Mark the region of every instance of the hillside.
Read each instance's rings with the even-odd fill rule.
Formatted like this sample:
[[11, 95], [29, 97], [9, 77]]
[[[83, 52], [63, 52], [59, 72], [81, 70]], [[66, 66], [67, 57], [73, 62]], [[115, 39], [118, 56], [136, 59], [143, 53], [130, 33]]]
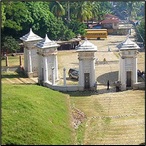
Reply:
[[72, 128], [70, 124], [71, 122], [69, 110], [67, 97], [63, 94], [49, 89], [41, 86], [33, 85], [17, 85], [7, 84], [3, 83], [2, 86], [2, 144], [5, 145], [15, 144], [16, 145], [38, 145], [42, 144], [47, 145], [68, 144], [72, 144], [73, 140], [72, 135]]

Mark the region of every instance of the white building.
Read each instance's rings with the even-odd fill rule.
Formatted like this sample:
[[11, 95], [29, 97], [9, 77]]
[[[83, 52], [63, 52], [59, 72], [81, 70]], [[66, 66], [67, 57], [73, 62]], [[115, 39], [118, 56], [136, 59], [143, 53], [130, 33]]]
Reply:
[[125, 90], [129, 88], [133, 88], [134, 84], [138, 83], [137, 82], [137, 57], [139, 46], [134, 42], [129, 39], [129, 37], [127, 37], [126, 40], [117, 46], [119, 49], [119, 56], [120, 54], [119, 63], [119, 74], [118, 79], [121, 83], [121, 90]]
[[86, 39], [85, 40], [81, 45], [77, 46], [78, 57], [79, 61], [79, 86], [85, 87], [83, 88], [86, 89], [91, 89], [91, 91], [94, 87], [96, 81], [95, 76], [95, 53], [97, 50], [97, 46], [96, 46], [90, 42]]
[[37, 48], [39, 49], [37, 49], [38, 59], [39, 57], [38, 62], [39, 62], [38, 67], [38, 83], [42, 84], [43, 83], [52, 83], [53, 85], [56, 83], [54, 82], [58, 80], [58, 67], [57, 52], [57, 48], [61, 45], [59, 45], [55, 42], [50, 40], [47, 35], [46, 35], [45, 39], [44, 39], [36, 44]]
[[39, 41], [43, 39], [42, 38], [32, 32], [32, 30], [30, 27], [30, 32], [27, 34], [19, 38], [23, 41], [24, 47], [24, 68], [25, 72], [28, 77], [37, 77], [38, 75], [38, 63], [37, 48], [33, 45], [35, 44]]

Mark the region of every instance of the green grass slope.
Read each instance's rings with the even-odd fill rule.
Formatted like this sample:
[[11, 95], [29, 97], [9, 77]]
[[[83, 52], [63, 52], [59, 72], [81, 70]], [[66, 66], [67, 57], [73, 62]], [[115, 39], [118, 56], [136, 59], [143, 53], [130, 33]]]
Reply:
[[18, 145], [46, 145], [69, 144], [73, 144], [72, 129], [70, 122], [70, 115], [68, 102], [65, 94], [51, 90], [48, 88], [36, 85], [15, 85], [3, 84], [2, 87], [2, 145], [8, 144], [7, 145], [13, 144]]

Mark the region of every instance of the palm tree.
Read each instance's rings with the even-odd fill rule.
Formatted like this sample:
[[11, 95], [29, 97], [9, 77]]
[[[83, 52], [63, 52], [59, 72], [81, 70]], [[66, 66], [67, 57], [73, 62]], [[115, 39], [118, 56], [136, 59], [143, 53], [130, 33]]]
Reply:
[[92, 6], [90, 1], [80, 1], [82, 2], [78, 2], [78, 5], [74, 10], [76, 17], [80, 22], [87, 21], [92, 18]]
[[92, 2], [92, 19], [95, 20], [95, 19], [98, 20], [99, 18], [99, 12], [100, 6], [99, 2]]
[[65, 10], [61, 4], [57, 1], [53, 1], [55, 2], [50, 2], [50, 8], [52, 13], [58, 18], [62, 17], [61, 16], [65, 15]]

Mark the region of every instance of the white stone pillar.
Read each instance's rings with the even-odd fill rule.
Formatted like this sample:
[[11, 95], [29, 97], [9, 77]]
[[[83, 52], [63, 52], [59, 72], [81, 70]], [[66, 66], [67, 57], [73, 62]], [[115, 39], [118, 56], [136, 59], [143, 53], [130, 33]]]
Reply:
[[42, 59], [44, 59], [44, 82], [48, 82], [48, 68], [47, 57], [46, 56]]
[[56, 84], [55, 83], [55, 76], [54, 69], [56, 68], [52, 67], [52, 85]]
[[93, 83], [94, 77], [93, 64], [93, 60], [90, 60], [90, 85], [91, 87], [95, 85]]
[[37, 54], [38, 56], [38, 81], [40, 84], [41, 79], [42, 81], [41, 74], [41, 56]]
[[25, 47], [24, 50], [24, 68], [26, 72], [27, 70], [27, 66], [26, 68], [27, 64], [27, 51]]
[[64, 86], [66, 86], [66, 69], [64, 67], [63, 72], [63, 76], [64, 74], [63, 78], [64, 76]]
[[31, 50], [28, 50], [28, 72], [31, 73], [32, 73], [32, 61], [31, 54]]
[[83, 61], [79, 59], [79, 79], [78, 83], [80, 86], [84, 86], [84, 78], [83, 65]]
[[121, 85], [122, 83], [121, 87], [122, 89], [120, 90], [126, 90], [126, 77], [125, 64], [125, 59], [122, 59], [121, 61], [122, 65], [121, 72]]
[[91, 61], [91, 68], [92, 74], [90, 75], [92, 80], [90, 81], [92, 81], [91, 86], [94, 86], [96, 80], [95, 77], [95, 59], [94, 57]]
[[56, 53], [54, 57], [55, 58], [54, 62], [55, 60], [54, 64], [55, 62], [55, 80], [59, 80], [58, 73], [58, 59]]
[[119, 68], [118, 77], [118, 81], [122, 80], [121, 79], [120, 75], [121, 77], [121, 58], [119, 58]]
[[133, 84], [137, 83], [137, 57], [133, 57], [133, 72], [132, 70], [133, 74]]

